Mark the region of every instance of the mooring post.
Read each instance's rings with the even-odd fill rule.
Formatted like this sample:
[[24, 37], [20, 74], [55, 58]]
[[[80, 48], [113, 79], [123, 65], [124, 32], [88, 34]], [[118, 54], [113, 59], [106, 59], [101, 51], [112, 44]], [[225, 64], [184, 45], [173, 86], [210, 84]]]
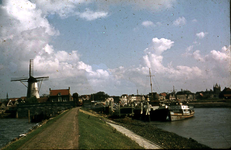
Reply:
[[132, 103], [132, 117], [134, 113], [134, 109], [133, 111], [134, 107]]
[[121, 116], [120, 113], [120, 102], [119, 105], [119, 118]]
[[16, 117], [18, 120], [18, 109], [16, 112]]
[[31, 122], [30, 117], [30, 110], [28, 110], [28, 122], [30, 123]]
[[143, 112], [143, 102], [141, 102], [141, 109], [140, 116], [140, 120], [142, 120]]
[[146, 107], [147, 105], [146, 111], [147, 121], [150, 122], [150, 106], [148, 101], [147, 103]]
[[110, 101], [111, 103], [111, 116], [113, 113], [113, 105], [112, 101]]

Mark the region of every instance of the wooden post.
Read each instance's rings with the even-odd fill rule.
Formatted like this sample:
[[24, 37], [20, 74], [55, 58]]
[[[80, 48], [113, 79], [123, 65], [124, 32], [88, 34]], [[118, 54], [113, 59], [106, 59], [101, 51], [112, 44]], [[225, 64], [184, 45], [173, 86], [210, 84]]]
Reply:
[[140, 120], [142, 120], [143, 112], [143, 102], [141, 102], [141, 109], [140, 116]]
[[16, 112], [16, 117], [18, 120], [18, 109]]
[[134, 107], [132, 103], [132, 117], [134, 114]]
[[150, 109], [149, 111], [150, 107], [149, 102], [147, 102], [147, 103], [146, 107], [147, 105], [146, 111], [147, 121], [150, 122]]
[[113, 113], [113, 103], [114, 102], [110, 101], [111, 105], [111, 116]]
[[120, 102], [119, 105], [119, 118], [121, 116], [120, 113]]
[[28, 118], [29, 124], [31, 122], [30, 117], [30, 110], [28, 110]]

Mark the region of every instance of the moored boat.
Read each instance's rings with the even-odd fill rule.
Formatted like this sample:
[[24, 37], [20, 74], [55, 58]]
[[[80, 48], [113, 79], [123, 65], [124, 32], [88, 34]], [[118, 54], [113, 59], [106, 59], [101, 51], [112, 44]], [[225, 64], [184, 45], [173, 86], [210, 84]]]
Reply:
[[160, 106], [158, 109], [154, 110], [151, 111], [151, 119], [155, 121], [174, 121], [181, 120], [193, 117], [195, 112], [194, 113], [194, 108], [192, 106], [184, 105], [181, 103], [174, 105], [169, 105], [171, 106], [166, 105]]
[[170, 110], [170, 117], [171, 121], [181, 120], [193, 117], [195, 112], [194, 113], [194, 108], [192, 106], [184, 105], [181, 103], [179, 103], [179, 105], [172, 106], [168, 106], [169, 112]]

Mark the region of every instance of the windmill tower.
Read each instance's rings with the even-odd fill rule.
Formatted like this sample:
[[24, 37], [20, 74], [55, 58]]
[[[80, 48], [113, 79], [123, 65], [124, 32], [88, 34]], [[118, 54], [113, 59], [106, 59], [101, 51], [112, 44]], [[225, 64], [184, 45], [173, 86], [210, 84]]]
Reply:
[[[33, 77], [33, 59], [30, 59], [29, 70], [29, 78], [15, 78], [10, 80], [13, 81], [19, 81], [26, 87], [27, 87], [27, 98], [30, 98], [35, 96], [36, 98], [40, 98], [39, 93], [40, 87], [41, 89], [42, 81], [43, 81], [48, 79], [49, 77], [50, 76], [42, 77]], [[22, 82], [28, 82], [28, 86], [24, 83]], [[38, 83], [39, 81], [39, 85]]]

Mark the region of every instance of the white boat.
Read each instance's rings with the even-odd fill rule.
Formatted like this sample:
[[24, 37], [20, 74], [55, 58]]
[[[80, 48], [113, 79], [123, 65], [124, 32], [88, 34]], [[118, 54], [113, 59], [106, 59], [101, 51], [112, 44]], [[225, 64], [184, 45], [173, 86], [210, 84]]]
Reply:
[[152, 120], [165, 121], [174, 121], [181, 120], [193, 117], [195, 112], [193, 107], [186, 105], [184, 105], [181, 103], [174, 105], [167, 106], [169, 105], [161, 106], [157, 109], [152, 111], [151, 114], [151, 116]]

